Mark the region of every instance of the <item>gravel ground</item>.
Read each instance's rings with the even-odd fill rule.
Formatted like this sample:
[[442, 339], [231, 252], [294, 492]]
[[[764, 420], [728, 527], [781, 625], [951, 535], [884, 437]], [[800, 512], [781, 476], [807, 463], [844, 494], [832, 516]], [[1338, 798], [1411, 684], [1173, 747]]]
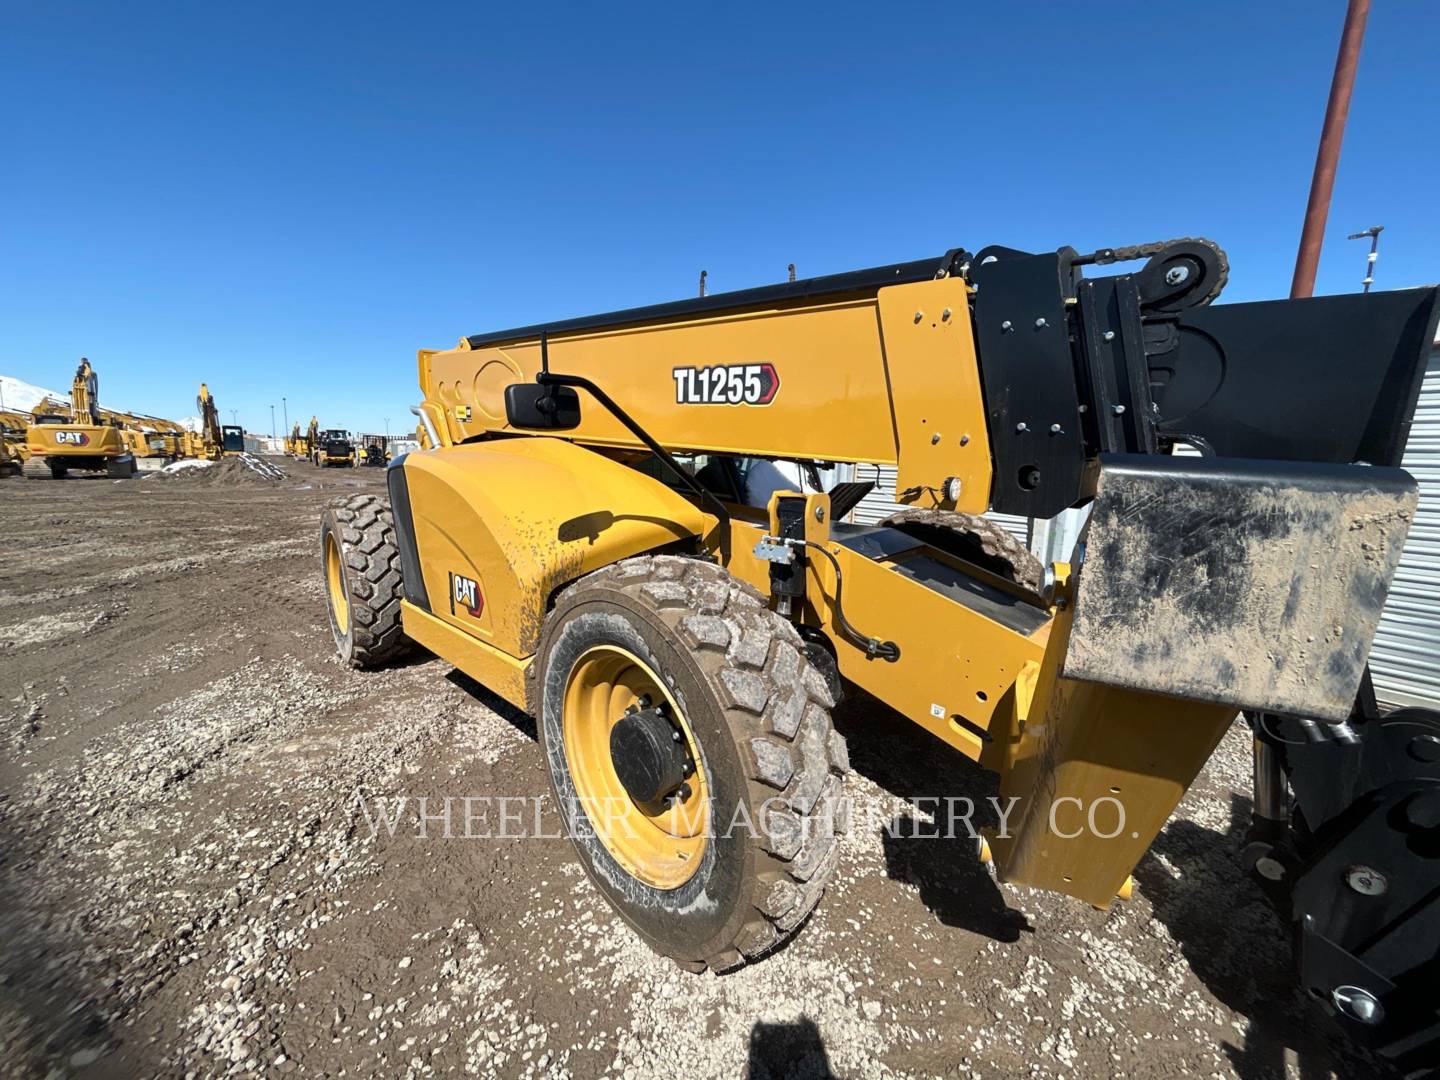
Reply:
[[[650, 953], [597, 896], [561, 838], [492, 839], [501, 796], [524, 808], [547, 790], [531, 721], [441, 661], [425, 656], [378, 674], [349, 671], [337, 663], [325, 623], [317, 546], [319, 508], [331, 497], [384, 486], [378, 470], [320, 470], [287, 461], [288, 480], [204, 471], [126, 481], [41, 475], [0, 482], [0, 941], [0, 1073], [21, 1076], [204, 1076], [238, 1074], [700, 1077], [1380, 1076], [1373, 1063], [1350, 1054], [1294, 990], [1286, 931], [1236, 865], [1248, 805], [1248, 740], [1234, 730], [1138, 871], [1135, 898], [1106, 914], [1062, 898], [996, 884], [968, 842], [905, 837], [923, 796], [992, 794], [990, 778], [874, 701], [852, 695], [835, 717], [850, 742], [855, 822], [836, 878], [811, 922], [778, 954], [729, 976], [690, 975]], [[467, 796], [487, 819], [464, 835], [457, 801]], [[372, 830], [380, 805], [397, 824]], [[451, 799], [451, 839], [437, 817]]]

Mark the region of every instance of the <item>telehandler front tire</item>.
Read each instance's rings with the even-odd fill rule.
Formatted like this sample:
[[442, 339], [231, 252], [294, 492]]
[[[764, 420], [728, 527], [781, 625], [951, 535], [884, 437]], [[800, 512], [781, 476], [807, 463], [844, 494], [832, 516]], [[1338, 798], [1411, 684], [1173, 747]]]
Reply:
[[935, 509], [906, 509], [891, 515], [879, 523], [882, 527], [894, 528], [957, 557], [972, 562], [1037, 594], [1043, 589], [1045, 572], [1043, 564], [1018, 540], [994, 521], [965, 513]]
[[401, 628], [401, 562], [388, 500], [367, 493], [335, 501], [324, 512], [321, 527], [322, 560], [329, 621], [339, 655], [347, 665], [362, 669], [374, 668], [400, 657], [412, 647]]
[[535, 668], [539, 726], [553, 793], [587, 874], [615, 908], [652, 948], [692, 971], [727, 970], [764, 955], [788, 938], [813, 910], [835, 868], [849, 816], [842, 785], [849, 763], [844, 741], [830, 726], [831, 695], [792, 624], [766, 608], [759, 594], [711, 563], [673, 555], [628, 559], [590, 574], [562, 592], [544, 624]]

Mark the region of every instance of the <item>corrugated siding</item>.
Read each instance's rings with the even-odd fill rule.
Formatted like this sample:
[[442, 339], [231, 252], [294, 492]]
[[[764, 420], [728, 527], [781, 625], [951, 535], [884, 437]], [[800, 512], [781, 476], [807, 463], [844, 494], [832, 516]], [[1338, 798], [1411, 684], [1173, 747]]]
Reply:
[[[856, 508], [852, 517], [853, 522], [864, 524], [875, 524], [892, 513], [905, 508], [894, 501], [896, 478], [896, 468], [878, 466], [879, 476], [877, 486]], [[1028, 518], [989, 513], [985, 517], [995, 521], [1027, 545], [1030, 541]], [[876, 480], [876, 466], [861, 465], [856, 467], [855, 480]]]
[[1420, 507], [1396, 574], [1370, 657], [1372, 673], [1380, 702], [1390, 705], [1421, 705], [1440, 708], [1440, 348], [1431, 356], [1402, 465], [1420, 482]]

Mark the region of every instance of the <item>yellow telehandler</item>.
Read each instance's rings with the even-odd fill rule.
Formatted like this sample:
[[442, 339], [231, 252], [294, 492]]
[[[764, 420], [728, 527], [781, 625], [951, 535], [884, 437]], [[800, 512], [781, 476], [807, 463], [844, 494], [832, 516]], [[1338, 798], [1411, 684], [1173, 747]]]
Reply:
[[[1353, 1035], [1407, 1065], [1436, 1054], [1440, 960], [1440, 714], [1417, 708], [1381, 715], [1368, 677], [1367, 654], [1417, 502], [1417, 482], [1399, 466], [1440, 306], [1437, 289], [1213, 306], [1229, 272], [1223, 251], [1206, 240], [1183, 240], [1125, 248], [1035, 254], [998, 246], [820, 278], [470, 336], [450, 350], [419, 352], [423, 447], [389, 464], [387, 498], [358, 494], [329, 508], [319, 530], [330, 621], [341, 657], [359, 668], [386, 663], [415, 642], [535, 716], [552, 790], [583, 867], [606, 898], [652, 947], [692, 970], [733, 968], [773, 950], [805, 921], [835, 869], [846, 824], [846, 744], [832, 729], [829, 710], [850, 685], [864, 690], [997, 775], [1003, 805], [982, 845], [1000, 878], [1109, 906], [1225, 732], [1242, 712], [1254, 731], [1254, 818], [1245, 857], [1258, 882], [1293, 922], [1300, 980]], [[1043, 519], [1083, 506], [1090, 516], [1072, 558], [1044, 565], [981, 514], [987, 511]], [[847, 521], [872, 482], [814, 483], [828, 463], [894, 467], [902, 510], [878, 526]], [[811, 484], [776, 483], [776, 462], [798, 463]], [[1086, 277], [1086, 269], [1132, 260], [1140, 270]]]

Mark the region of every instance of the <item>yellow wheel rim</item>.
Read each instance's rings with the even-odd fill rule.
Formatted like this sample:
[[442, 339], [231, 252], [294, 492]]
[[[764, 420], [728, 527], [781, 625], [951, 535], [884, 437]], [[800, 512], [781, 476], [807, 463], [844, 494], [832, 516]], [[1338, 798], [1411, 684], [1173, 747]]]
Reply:
[[[706, 849], [709, 826], [709, 796], [698, 744], [681, 710], [654, 672], [640, 659], [621, 647], [607, 645], [594, 647], [582, 655], [570, 672], [563, 700], [562, 734], [566, 763], [577, 796], [598, 839], [619, 864], [634, 877], [655, 889], [670, 890], [685, 884], [698, 870]], [[645, 805], [632, 800], [617, 775], [610, 752], [611, 728], [632, 708], [644, 707], [643, 698], [653, 705], [665, 704], [667, 713], [678, 724], [697, 769], [687, 780], [689, 796]]]
[[343, 635], [349, 632], [350, 607], [345, 585], [340, 551], [338, 543], [332, 532], [326, 534], [324, 556], [327, 590], [331, 613], [339, 634]]

